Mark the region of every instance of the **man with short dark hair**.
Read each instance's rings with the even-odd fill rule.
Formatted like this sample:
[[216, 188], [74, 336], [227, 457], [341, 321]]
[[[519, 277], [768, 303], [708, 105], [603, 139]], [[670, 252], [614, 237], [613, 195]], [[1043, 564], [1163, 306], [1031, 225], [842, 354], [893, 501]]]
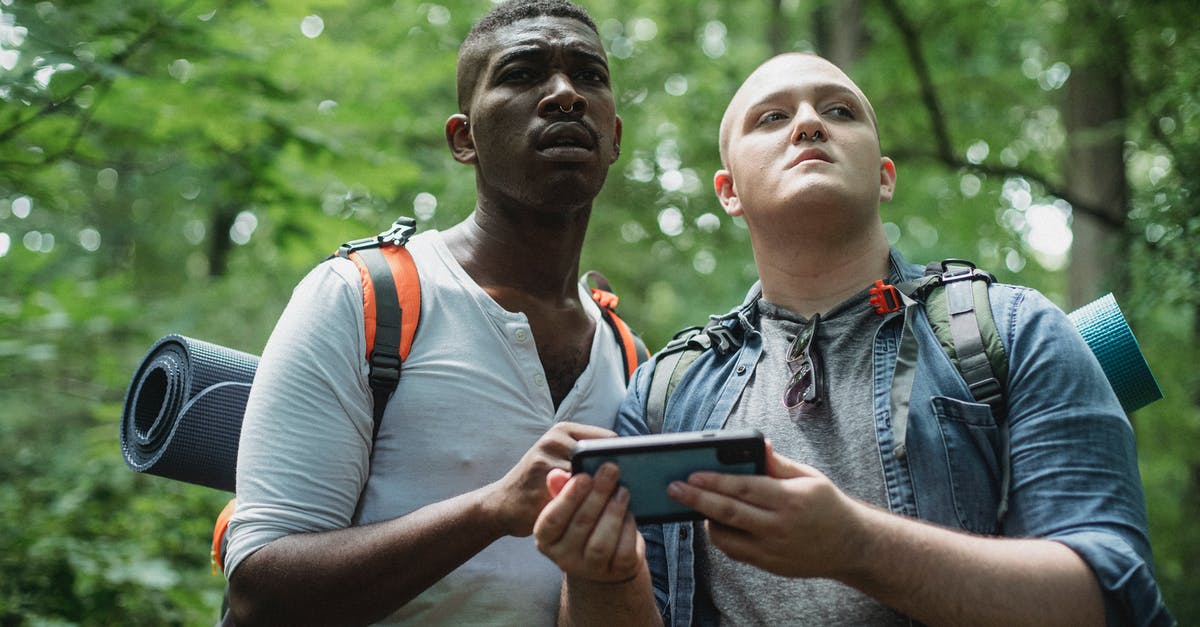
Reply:
[[536, 516], [550, 497], [544, 479], [551, 468], [563, 468], [575, 440], [607, 435], [624, 392], [625, 371], [616, 340], [578, 278], [580, 253], [594, 200], [619, 152], [621, 123], [616, 113], [606, 56], [594, 23], [581, 8], [561, 0], [531, 0], [500, 4], [477, 24], [460, 48], [457, 76], [459, 112], [449, 117], [444, 132], [454, 159], [474, 168], [478, 203], [470, 217], [443, 232], [423, 231], [407, 243], [420, 275], [422, 314], [411, 352], [376, 438], [364, 355], [363, 288], [354, 263], [337, 258], [320, 265], [298, 286], [263, 354], [245, 414], [237, 471], [238, 506], [230, 525], [227, 559], [233, 620], [239, 625], [400, 623], [431, 624], [548, 624], [556, 615], [561, 576], [528, 539]]
[[[1132, 429], [1098, 363], [1063, 312], [1034, 290], [994, 283], [989, 290], [990, 312], [1007, 355], [1006, 431], [994, 407], [977, 401], [939, 343], [921, 302], [898, 308], [880, 306], [869, 297], [871, 285], [900, 285], [923, 275], [889, 247], [878, 208], [896, 189], [896, 165], [881, 153], [873, 108], [858, 86], [837, 67], [816, 55], [785, 54], [765, 62], [747, 78], [728, 106], [719, 132], [723, 168], [713, 177], [717, 196], [728, 214], [746, 220], [760, 278], [742, 305], [716, 321], [728, 346], [703, 352], [679, 380], [665, 408], [662, 432], [755, 427], [768, 437], [766, 477], [701, 472], [671, 484], [667, 494], [709, 519], [634, 528], [617, 468], [609, 464], [592, 476], [552, 471], [547, 482], [556, 495], [534, 525], [539, 548], [566, 571], [562, 622], [579, 624], [892, 625], [1019, 625], [1172, 624], [1155, 582]], [[646, 434], [651, 374], [660, 361], [652, 360], [637, 372], [615, 427], [621, 435]], [[1011, 468], [1011, 483], [1002, 480], [1004, 464]]]

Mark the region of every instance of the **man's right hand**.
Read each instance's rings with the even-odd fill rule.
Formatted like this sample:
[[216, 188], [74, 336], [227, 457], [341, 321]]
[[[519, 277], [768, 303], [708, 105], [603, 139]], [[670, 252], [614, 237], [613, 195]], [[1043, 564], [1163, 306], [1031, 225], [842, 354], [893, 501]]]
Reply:
[[570, 576], [597, 582], [616, 583], [632, 580], [644, 569], [645, 543], [637, 528], [632, 514], [628, 511], [629, 491], [618, 485], [619, 471], [615, 465], [607, 463], [601, 466], [594, 477], [582, 473], [572, 477], [565, 470], [553, 470], [546, 476], [547, 490], [557, 495], [542, 511], [534, 527], [538, 548]]
[[502, 478], [485, 488], [485, 504], [504, 535], [523, 537], [533, 533], [535, 521], [553, 496], [548, 488], [547, 477], [552, 470], [569, 471], [571, 449], [577, 441], [616, 436], [611, 430], [589, 425], [566, 422], [556, 424], [543, 435]]

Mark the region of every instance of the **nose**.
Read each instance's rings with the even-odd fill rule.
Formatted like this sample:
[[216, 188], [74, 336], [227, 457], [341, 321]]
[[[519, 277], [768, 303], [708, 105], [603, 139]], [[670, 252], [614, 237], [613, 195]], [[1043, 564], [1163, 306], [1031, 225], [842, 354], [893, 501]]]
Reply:
[[798, 110], [794, 119], [794, 126], [790, 139], [793, 144], [809, 140], [816, 142], [828, 140], [828, 130], [820, 114], [810, 104], [803, 104]]
[[556, 73], [549, 80], [549, 91], [539, 104], [539, 111], [541, 115], [552, 115], [562, 113], [581, 115], [587, 110], [587, 99], [576, 90], [574, 85], [567, 75], [560, 73]]

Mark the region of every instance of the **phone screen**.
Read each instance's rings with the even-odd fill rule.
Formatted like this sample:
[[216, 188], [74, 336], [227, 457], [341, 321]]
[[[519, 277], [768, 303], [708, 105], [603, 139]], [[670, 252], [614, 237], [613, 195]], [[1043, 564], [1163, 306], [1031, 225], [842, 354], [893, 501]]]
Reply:
[[[701, 519], [699, 513], [671, 499], [667, 494], [667, 486], [674, 481], [686, 481], [689, 475], [700, 470], [734, 474], [763, 474], [765, 470], [765, 456], [762, 435], [756, 432], [750, 433], [699, 432], [695, 434], [672, 434], [663, 437], [663, 445], [646, 445], [644, 440], [660, 436], [637, 436], [640, 446], [625, 449], [597, 450], [577, 453], [573, 464], [575, 471], [593, 474], [605, 461], [613, 461], [620, 470], [620, 483], [630, 490], [630, 509], [638, 523]], [[615, 438], [603, 441], [603, 445], [612, 446], [633, 438]]]

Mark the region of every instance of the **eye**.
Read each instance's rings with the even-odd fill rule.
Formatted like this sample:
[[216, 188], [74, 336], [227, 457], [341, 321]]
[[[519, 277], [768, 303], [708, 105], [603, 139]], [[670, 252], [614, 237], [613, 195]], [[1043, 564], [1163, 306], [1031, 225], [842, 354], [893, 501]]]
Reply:
[[770, 111], [758, 117], [755, 126], [760, 126], [788, 119], [788, 115], [781, 111]]
[[535, 74], [531, 69], [520, 67], [515, 67], [506, 70], [500, 74], [498, 82], [502, 83], [521, 82], [526, 82], [535, 78]]
[[589, 69], [578, 72], [575, 76], [576, 80], [584, 82], [590, 82], [604, 84], [608, 84], [608, 76], [602, 71], [593, 69]]
[[826, 114], [836, 117], [851, 119], [855, 118], [854, 112], [851, 108], [844, 105], [834, 105], [826, 108]]

